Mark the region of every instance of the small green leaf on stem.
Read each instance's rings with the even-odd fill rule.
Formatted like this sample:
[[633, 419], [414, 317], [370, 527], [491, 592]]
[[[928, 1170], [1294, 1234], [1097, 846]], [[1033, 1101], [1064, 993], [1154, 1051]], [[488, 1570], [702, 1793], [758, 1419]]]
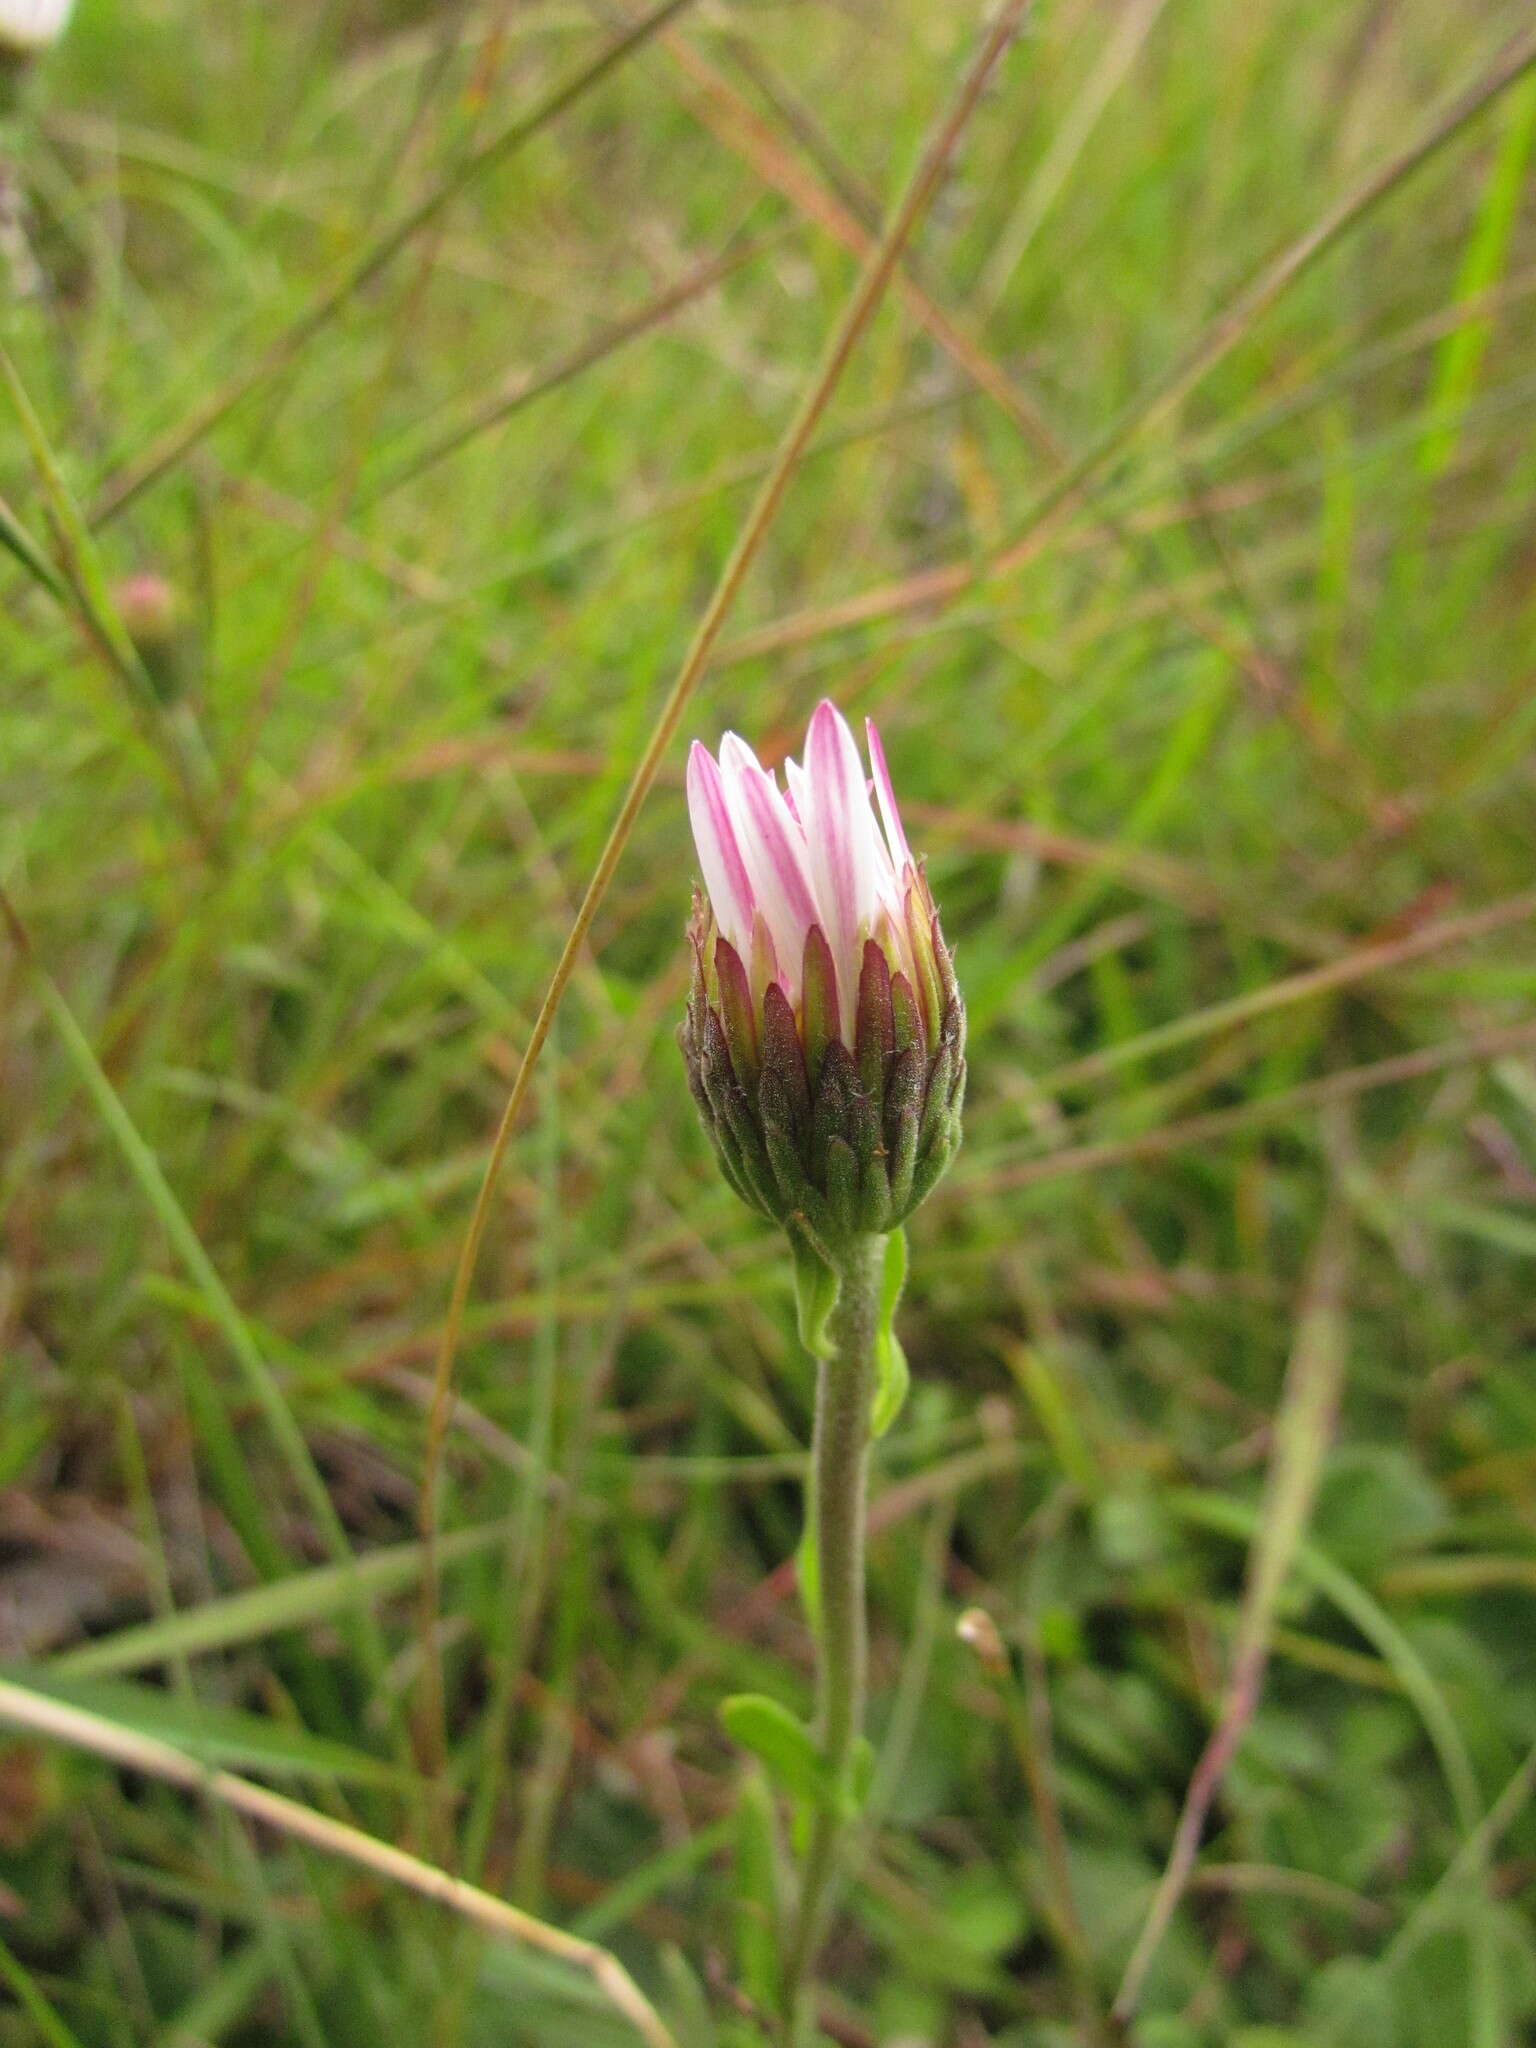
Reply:
[[821, 1804], [826, 1798], [826, 1776], [822, 1760], [810, 1731], [785, 1706], [765, 1695], [747, 1694], [729, 1696], [719, 1708], [720, 1720], [728, 1736], [758, 1757], [779, 1790], [814, 1804]]

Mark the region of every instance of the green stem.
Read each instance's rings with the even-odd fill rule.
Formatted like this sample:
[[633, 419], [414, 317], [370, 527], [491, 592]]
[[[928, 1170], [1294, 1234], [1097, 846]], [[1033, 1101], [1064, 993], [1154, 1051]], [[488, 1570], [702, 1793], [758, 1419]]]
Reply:
[[867, 1655], [864, 1546], [871, 1410], [876, 1378], [876, 1345], [884, 1264], [884, 1237], [876, 1235], [853, 1239], [840, 1259], [840, 1291], [828, 1324], [832, 1355], [819, 1362], [809, 1510], [817, 1559], [817, 1734], [834, 1795], [814, 1816], [785, 1976], [785, 2005], [795, 2043], [814, 2042], [812, 1976], [844, 1822], [845, 1798], [863, 1724]]

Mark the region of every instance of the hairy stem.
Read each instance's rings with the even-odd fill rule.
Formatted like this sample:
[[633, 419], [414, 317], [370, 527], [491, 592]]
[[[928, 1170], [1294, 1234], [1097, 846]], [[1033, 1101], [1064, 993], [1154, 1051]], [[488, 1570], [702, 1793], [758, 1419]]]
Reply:
[[844, 1823], [844, 1801], [862, 1729], [867, 1661], [864, 1546], [871, 1407], [876, 1376], [875, 1350], [884, 1259], [884, 1238], [877, 1235], [855, 1239], [840, 1261], [840, 1292], [827, 1326], [833, 1352], [819, 1364], [809, 1509], [817, 1559], [817, 1732], [834, 1797], [816, 1812], [806, 1857], [797, 1916], [786, 1967], [785, 2002], [795, 2043], [814, 2041], [811, 1979]]

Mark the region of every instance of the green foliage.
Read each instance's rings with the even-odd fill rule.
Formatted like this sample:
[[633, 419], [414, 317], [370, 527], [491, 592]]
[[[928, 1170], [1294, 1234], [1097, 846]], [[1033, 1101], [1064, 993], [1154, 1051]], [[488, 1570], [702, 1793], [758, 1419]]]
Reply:
[[[858, 225], [889, 205], [987, 8], [698, 8], [499, 157], [474, 159], [596, 56], [613, 9], [89, 2], [34, 78], [4, 140], [39, 289], [19, 296], [3, 252], [8, 385], [0, 394], [0, 888], [26, 939], [0, 926], [0, 1661], [35, 1687], [434, 1857], [623, 1959], [687, 2048], [751, 2048], [778, 1987], [786, 1810], [820, 1794], [801, 1722], [810, 1659], [793, 1566], [826, 1270], [790, 1290], [781, 1241], [718, 1182], [674, 1046], [692, 863], [674, 745], [593, 925], [499, 1186], [456, 1357], [439, 1534], [446, 1758], [424, 1747], [418, 1489], [449, 1282], [514, 1065], [629, 777], [774, 444], [853, 285]], [[1216, 1795], [1131, 2035], [1140, 2048], [1496, 2048], [1536, 2021], [1536, 1663], [1530, 1278], [1536, 1174], [1530, 553], [1533, 86], [1518, 83], [1399, 178], [1389, 168], [1529, 25], [1522, 7], [1042, 0], [983, 101], [740, 593], [686, 727], [791, 750], [820, 693], [877, 717], [972, 1016], [965, 1147], [889, 1267], [872, 1527], [871, 1751], [826, 1976], [840, 2037], [1083, 2048], [1082, 2001], [1107, 2004], [1138, 1936], [1238, 1644], [1262, 1638], [1263, 1693]], [[0, 2044], [599, 2047], [636, 2038], [589, 1979], [145, 1776], [0, 1733]], [[1329, 1236], [1345, 1245], [1329, 1374], [1275, 1427]], [[177, 693], [155, 690], [123, 585], [151, 571], [177, 596]], [[1078, 1957], [1031, 1777], [1045, 1718]], [[995, 1619], [1012, 1661], [995, 1677], [952, 1630], [969, 1605]], [[1275, 1508], [1264, 1481], [1278, 1451], [1302, 1479]]]

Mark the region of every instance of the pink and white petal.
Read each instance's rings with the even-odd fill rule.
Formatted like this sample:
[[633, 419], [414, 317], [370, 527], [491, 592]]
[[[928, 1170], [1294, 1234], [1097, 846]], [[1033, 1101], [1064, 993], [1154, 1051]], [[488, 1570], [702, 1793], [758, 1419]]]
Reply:
[[734, 734], [726, 734], [721, 743], [721, 768], [754, 899], [768, 926], [782, 974], [797, 980], [807, 930], [817, 919], [816, 901], [805, 859], [805, 837], [772, 777], [765, 771], [750, 748]]
[[[875, 821], [870, 807], [864, 769], [847, 723], [831, 703], [824, 700], [812, 717], [806, 747], [806, 840], [816, 896], [842, 980], [856, 986], [857, 975], [852, 965], [879, 909]], [[851, 997], [844, 1025], [851, 1022]]]
[[705, 887], [719, 928], [739, 953], [750, 946], [756, 905], [746, 862], [733, 822], [727, 789], [716, 761], [697, 740], [690, 749], [686, 779], [689, 814]]
[[877, 900], [882, 911], [898, 916], [902, 914], [904, 886], [898, 874], [882, 832], [876, 830], [873, 835]]
[[760, 910], [755, 917], [753, 926], [749, 972], [754, 999], [760, 1003], [769, 983], [776, 983], [788, 995], [787, 978], [779, 969], [774, 944], [763, 915]]
[[886, 839], [897, 873], [915, 865], [899, 816], [893, 787], [877, 727], [871, 719], [866, 719], [866, 733], [877, 801]]
[[882, 906], [872, 935], [885, 952], [892, 972], [904, 974], [911, 985], [916, 987], [915, 965], [903, 910]]
[[806, 811], [807, 791], [805, 772], [798, 761], [787, 759], [784, 765], [787, 788], [786, 801], [797, 822], [803, 830]]

